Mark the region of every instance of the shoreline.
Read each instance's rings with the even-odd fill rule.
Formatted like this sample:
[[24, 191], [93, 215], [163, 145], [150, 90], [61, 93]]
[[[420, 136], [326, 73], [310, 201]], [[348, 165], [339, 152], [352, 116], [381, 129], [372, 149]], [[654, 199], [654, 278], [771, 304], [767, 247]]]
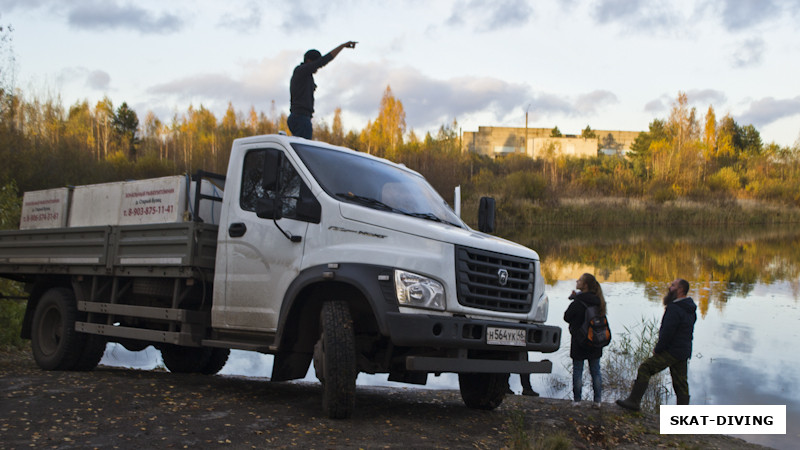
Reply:
[[[712, 201], [698, 201], [683, 199], [659, 202], [623, 197], [601, 197], [563, 198], [551, 202], [533, 201], [522, 199], [506, 199], [498, 197], [496, 201], [496, 230], [504, 230], [524, 226], [597, 225], [603, 226], [636, 225], [644, 226], [674, 224], [712, 226], [725, 225], [768, 225], [800, 223], [800, 208], [748, 199], [727, 199]], [[471, 227], [477, 226], [478, 197], [468, 197], [462, 201], [462, 216]]]

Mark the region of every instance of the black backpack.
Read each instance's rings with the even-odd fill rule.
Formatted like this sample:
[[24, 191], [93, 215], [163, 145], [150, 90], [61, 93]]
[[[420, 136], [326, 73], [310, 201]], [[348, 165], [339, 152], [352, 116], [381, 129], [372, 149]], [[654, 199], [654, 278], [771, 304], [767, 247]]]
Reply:
[[611, 336], [610, 330], [606, 316], [601, 314], [599, 306], [589, 306], [582, 302], [581, 303], [586, 308], [584, 320], [581, 326], [582, 338], [582, 344], [586, 347], [602, 348], [610, 344]]

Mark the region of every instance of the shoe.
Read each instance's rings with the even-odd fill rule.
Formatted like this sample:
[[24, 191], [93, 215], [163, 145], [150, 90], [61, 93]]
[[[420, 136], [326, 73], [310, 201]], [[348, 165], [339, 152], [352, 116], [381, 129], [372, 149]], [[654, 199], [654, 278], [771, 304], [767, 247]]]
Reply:
[[601, 402], [593, 402], [592, 405], [593, 408], [596, 409], [601, 409]]
[[505, 393], [507, 395], [515, 395], [514, 391], [512, 391], [509, 387]]
[[529, 396], [538, 397], [541, 395], [535, 391], [531, 389], [523, 389], [522, 394], [522, 395]]
[[625, 399], [620, 399], [616, 401], [616, 404], [623, 408], [633, 411], [639, 411], [642, 398], [648, 386], [647, 382], [637, 379], [634, 383], [630, 395]]
[[579, 407], [581, 406], [581, 402], [579, 401], [573, 401], [572, 404], [573, 407]]

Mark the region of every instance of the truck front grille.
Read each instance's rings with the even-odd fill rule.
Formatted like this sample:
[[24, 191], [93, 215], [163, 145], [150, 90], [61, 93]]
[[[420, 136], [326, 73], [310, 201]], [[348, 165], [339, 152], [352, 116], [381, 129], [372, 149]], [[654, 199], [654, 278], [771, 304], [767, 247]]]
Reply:
[[534, 273], [534, 260], [512, 256], [471, 248], [456, 246], [456, 260], [457, 294], [459, 303], [464, 306], [502, 312], [525, 313], [529, 312], [532, 304], [535, 280]]

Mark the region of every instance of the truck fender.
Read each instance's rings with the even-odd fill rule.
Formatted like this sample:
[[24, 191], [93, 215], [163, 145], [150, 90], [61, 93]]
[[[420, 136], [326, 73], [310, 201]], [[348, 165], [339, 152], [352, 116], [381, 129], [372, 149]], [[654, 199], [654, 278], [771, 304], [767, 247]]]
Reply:
[[[275, 342], [281, 350], [289, 350], [312, 351], [318, 337], [319, 315], [321, 305], [324, 300], [336, 297], [349, 301], [357, 330], [365, 326], [374, 326], [381, 335], [388, 336], [389, 330], [386, 320], [386, 312], [399, 312], [394, 292], [393, 269], [389, 267], [355, 263], [339, 263], [311, 267], [301, 271], [286, 291], [280, 313]], [[366, 324], [368, 318], [372, 323]]]

